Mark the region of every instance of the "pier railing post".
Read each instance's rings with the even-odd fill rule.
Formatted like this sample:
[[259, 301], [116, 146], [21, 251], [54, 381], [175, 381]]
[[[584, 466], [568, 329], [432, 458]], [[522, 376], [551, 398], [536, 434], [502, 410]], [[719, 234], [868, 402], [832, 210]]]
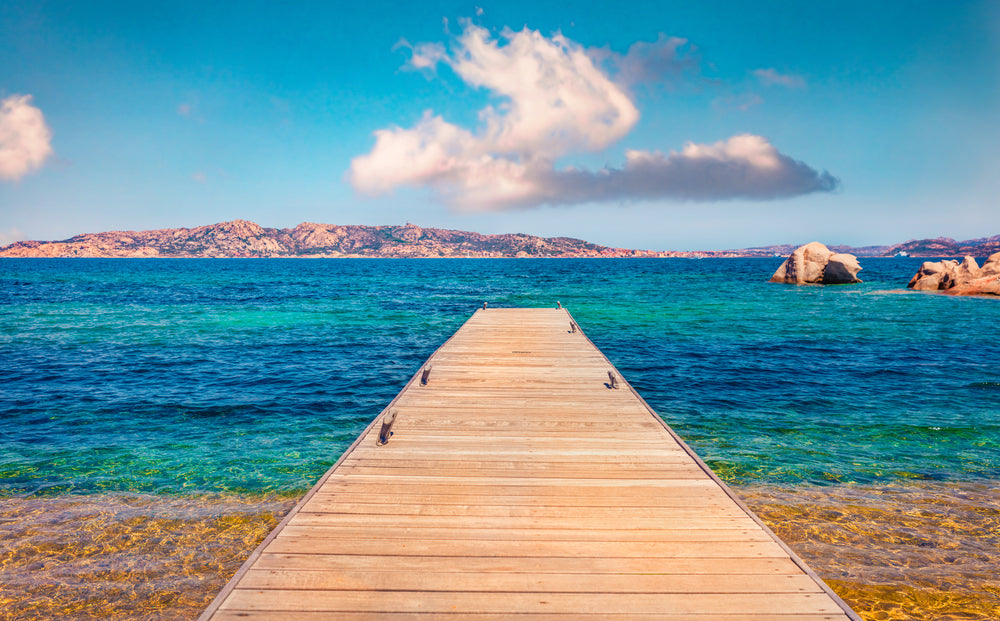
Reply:
[[377, 444], [380, 445], [385, 445], [392, 434], [391, 429], [396, 419], [397, 414], [397, 410], [391, 410], [388, 414], [383, 417], [378, 439]]

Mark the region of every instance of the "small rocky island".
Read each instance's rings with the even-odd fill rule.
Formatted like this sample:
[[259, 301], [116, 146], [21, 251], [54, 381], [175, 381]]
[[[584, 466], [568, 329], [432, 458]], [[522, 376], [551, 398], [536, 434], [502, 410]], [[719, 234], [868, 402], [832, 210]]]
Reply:
[[862, 269], [855, 254], [836, 253], [820, 242], [811, 242], [794, 250], [788, 258], [777, 270], [769, 281], [790, 284], [849, 284], [862, 282], [856, 275]]
[[915, 290], [941, 291], [953, 295], [1000, 295], [1000, 251], [989, 256], [981, 268], [974, 257], [966, 256], [961, 263], [955, 260], [945, 260], [937, 262], [924, 262], [907, 286]]

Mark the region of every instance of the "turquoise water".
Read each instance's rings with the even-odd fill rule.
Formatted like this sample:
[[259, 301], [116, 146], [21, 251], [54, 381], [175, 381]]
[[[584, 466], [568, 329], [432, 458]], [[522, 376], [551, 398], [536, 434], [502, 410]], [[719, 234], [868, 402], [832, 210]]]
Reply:
[[906, 291], [905, 285], [923, 259], [863, 259], [865, 284], [846, 286], [791, 286], [766, 283], [780, 259], [317, 260], [0, 260], [0, 604], [9, 618], [194, 619], [289, 506], [314, 483], [440, 344], [480, 306], [563, 306], [654, 408], [726, 481], [735, 487], [867, 619], [988, 619], [1000, 616], [1000, 585], [995, 580], [1000, 533], [1000, 301]]
[[5, 260], [0, 263], [0, 340], [1, 494], [73, 494], [114, 491], [172, 494], [193, 492], [290, 493], [306, 490], [401, 387], [425, 358], [485, 300], [492, 306], [550, 306], [559, 300], [659, 413], [728, 481], [738, 483], [875, 483], [899, 478], [941, 480], [997, 479], [1000, 472], [1000, 302], [903, 291], [921, 260], [867, 259], [863, 285], [834, 287], [782, 286], [764, 283], [779, 261], [759, 259], [658, 260]]

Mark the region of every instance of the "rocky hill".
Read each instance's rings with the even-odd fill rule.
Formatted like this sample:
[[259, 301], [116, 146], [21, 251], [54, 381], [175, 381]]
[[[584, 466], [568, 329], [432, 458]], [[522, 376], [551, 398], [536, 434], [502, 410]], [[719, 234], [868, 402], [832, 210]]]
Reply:
[[[844, 245], [829, 245], [829, 249], [835, 252], [853, 254], [859, 257], [893, 257], [900, 253], [915, 257], [963, 257], [968, 255], [980, 257], [986, 257], [1000, 250], [1000, 235], [991, 237], [962, 241], [942, 237], [931, 239], [912, 240], [892, 245], [855, 247]], [[773, 246], [759, 247], [730, 251], [738, 256], [787, 256], [795, 250], [796, 245], [775, 245]]]
[[968, 256], [987, 257], [1000, 251], [1000, 235], [991, 237], [962, 241], [942, 237], [931, 239], [914, 240], [888, 247], [886, 255], [891, 256], [899, 252], [905, 252], [911, 256], [920, 257], [961, 257]]
[[[363, 226], [304, 223], [289, 229], [266, 228], [244, 219], [198, 227], [141, 231], [118, 231], [78, 235], [62, 241], [20, 241], [0, 249], [0, 257], [166, 257], [170, 258], [273, 257], [362, 257], [385, 258], [448, 257], [763, 257], [788, 256], [797, 246], [783, 245], [716, 251], [646, 251], [603, 246], [572, 238], [560, 237], [545, 238], [523, 234], [486, 235], [473, 232], [420, 227], [412, 224], [401, 226]], [[914, 240], [890, 246], [855, 247], [830, 245], [832, 251], [864, 257], [893, 256], [902, 251], [914, 257], [955, 257], [969, 255], [984, 257], [1000, 251], [999, 236], [958, 242], [949, 238]]]
[[545, 238], [522, 234], [485, 235], [479, 233], [420, 227], [410, 224], [403, 226], [344, 226], [310, 223], [303, 223], [291, 229], [264, 228], [253, 222], [236, 220], [202, 227], [140, 231], [119, 231], [78, 235], [63, 241], [21, 241], [0, 249], [0, 256], [9, 257], [353, 257], [401, 258], [406, 257], [574, 257], [639, 256], [651, 254], [593, 244], [581, 240], [563, 237]]

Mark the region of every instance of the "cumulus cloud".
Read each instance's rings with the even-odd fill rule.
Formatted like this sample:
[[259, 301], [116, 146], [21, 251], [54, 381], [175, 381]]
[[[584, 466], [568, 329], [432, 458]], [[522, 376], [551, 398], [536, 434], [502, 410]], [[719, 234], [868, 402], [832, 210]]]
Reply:
[[803, 88], [807, 85], [804, 78], [800, 76], [792, 74], [783, 74], [772, 68], [763, 68], [752, 71], [752, 74], [765, 86], [772, 86], [776, 85], [794, 89]]
[[[662, 36], [654, 43], [635, 44], [624, 56], [586, 49], [558, 33], [549, 38], [526, 28], [517, 32], [506, 29], [497, 37], [466, 20], [450, 48], [436, 44], [417, 44], [407, 65], [414, 69], [432, 69], [443, 63], [467, 84], [499, 95], [501, 103], [480, 110], [478, 127], [472, 130], [455, 125], [428, 110], [413, 128], [392, 127], [375, 131], [375, 148], [353, 160], [348, 177], [357, 191], [375, 196], [402, 186], [427, 187], [448, 205], [469, 211], [600, 201], [666, 198], [675, 200], [768, 199], [835, 189], [837, 180], [781, 153], [763, 137], [742, 134], [710, 145], [687, 143], [680, 152], [627, 151], [624, 166], [593, 171], [556, 167], [557, 160], [568, 155], [603, 150], [631, 132], [640, 115], [626, 89], [626, 83], [654, 78], [683, 68], [684, 61], [678, 51], [686, 41]], [[605, 67], [615, 65], [617, 80]]]
[[32, 95], [12, 95], [0, 101], [0, 180], [16, 181], [26, 175], [39, 169], [53, 153], [51, 145], [51, 132], [45, 121], [42, 111], [31, 104]]
[[595, 172], [571, 169], [549, 172], [538, 188], [545, 193], [541, 202], [552, 204], [630, 199], [634, 200], [664, 198], [677, 200], [708, 201], [726, 199], [769, 200], [816, 192], [828, 192], [837, 189], [838, 180], [826, 172], [820, 173], [803, 163], [782, 154], [764, 138], [746, 133], [710, 145], [687, 143], [680, 152], [663, 153], [634, 150], [626, 151], [626, 162], [621, 169], [608, 168]]

